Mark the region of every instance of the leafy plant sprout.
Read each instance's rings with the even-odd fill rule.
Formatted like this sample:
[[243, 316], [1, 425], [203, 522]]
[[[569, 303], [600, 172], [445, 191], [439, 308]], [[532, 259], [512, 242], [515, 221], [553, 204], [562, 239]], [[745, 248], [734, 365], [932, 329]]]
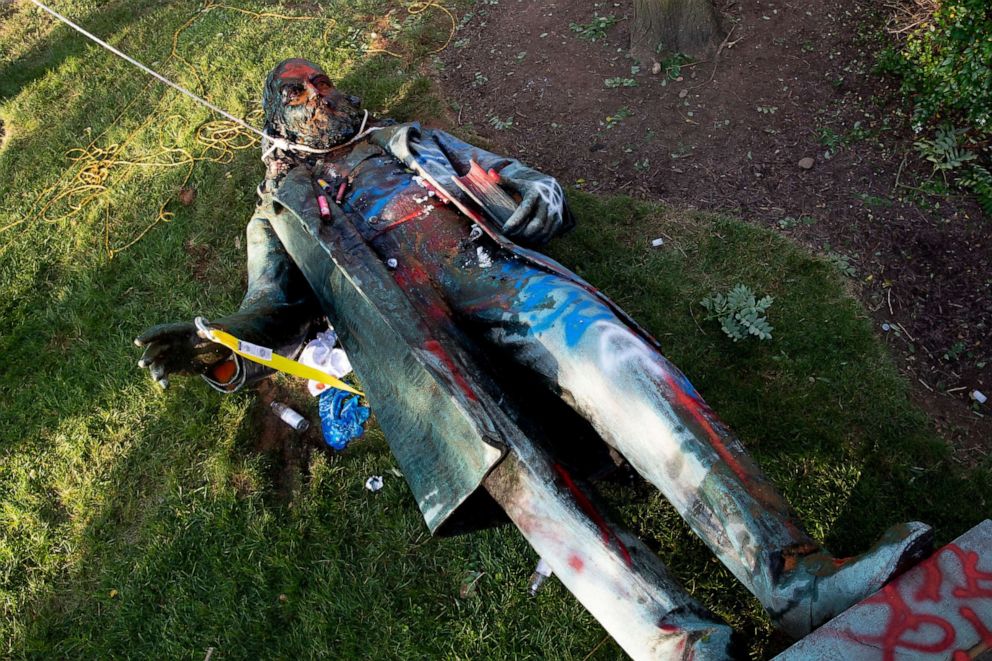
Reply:
[[605, 38], [607, 30], [618, 22], [620, 19], [614, 15], [610, 15], [604, 16], [594, 15], [589, 23], [570, 23], [570, 29], [578, 34], [580, 38], [594, 42]]
[[699, 302], [709, 313], [707, 320], [717, 320], [723, 332], [735, 342], [754, 336], [761, 340], [771, 340], [773, 328], [764, 315], [775, 299], [767, 295], [758, 300], [754, 291], [746, 285], [738, 283], [727, 294], [715, 293]]
[[604, 79], [604, 85], [608, 88], [633, 87], [637, 86], [636, 80], [632, 78], [615, 77], [613, 78]]
[[495, 115], [492, 115], [487, 122], [497, 130], [504, 130], [513, 127], [513, 116], [509, 116], [504, 120]]

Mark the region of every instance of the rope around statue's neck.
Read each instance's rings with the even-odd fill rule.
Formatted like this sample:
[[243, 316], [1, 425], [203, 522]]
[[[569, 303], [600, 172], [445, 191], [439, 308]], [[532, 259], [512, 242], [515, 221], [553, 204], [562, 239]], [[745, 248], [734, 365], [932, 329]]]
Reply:
[[290, 142], [285, 138], [273, 135], [264, 130], [260, 134], [271, 143], [269, 147], [261, 156], [261, 159], [264, 163], [270, 155], [277, 150], [289, 152], [298, 152], [306, 154], [326, 154], [353, 143], [359, 140], [377, 129], [377, 127], [366, 129], [369, 116], [369, 112], [364, 110], [364, 116], [360, 127], [358, 133], [346, 142], [329, 148], [321, 149], [311, 147], [302, 144]]

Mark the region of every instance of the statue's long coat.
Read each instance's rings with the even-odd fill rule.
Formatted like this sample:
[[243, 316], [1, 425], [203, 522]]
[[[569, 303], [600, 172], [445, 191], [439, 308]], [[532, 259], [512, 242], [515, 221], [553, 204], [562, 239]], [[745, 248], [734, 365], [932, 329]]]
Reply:
[[[306, 335], [311, 319], [326, 315], [339, 334], [384, 433], [430, 529], [435, 532], [477, 488], [507, 450], [525, 440], [497, 402], [502, 399], [489, 376], [478, 365], [471, 342], [450, 321], [429, 317], [410, 300], [410, 292], [399, 287], [383, 261], [367, 244], [381, 229], [368, 219], [377, 217], [335, 208], [332, 221], [321, 220], [311, 171], [299, 165], [273, 186], [262, 186], [257, 212], [248, 229], [249, 288], [238, 314], [215, 322], [241, 338], [274, 347], [282, 353], [294, 353]], [[355, 144], [346, 160], [354, 168], [367, 159], [387, 157], [396, 163], [390, 174], [385, 167], [380, 190], [353, 191], [351, 204], [382, 208], [391, 195], [410, 194], [391, 190], [391, 179], [408, 182], [410, 174], [402, 164], [427, 172], [449, 192], [457, 193], [450, 178], [467, 169], [470, 158], [513, 177], [539, 183], [558, 197], [562, 191], [555, 180], [512, 160], [475, 148], [441, 131], [422, 129], [415, 123], [382, 128]], [[568, 270], [536, 252], [503, 243], [517, 257], [593, 289]], [[571, 225], [571, 217], [561, 199], [564, 229]], [[242, 375], [258, 374], [257, 367], [243, 365]]]

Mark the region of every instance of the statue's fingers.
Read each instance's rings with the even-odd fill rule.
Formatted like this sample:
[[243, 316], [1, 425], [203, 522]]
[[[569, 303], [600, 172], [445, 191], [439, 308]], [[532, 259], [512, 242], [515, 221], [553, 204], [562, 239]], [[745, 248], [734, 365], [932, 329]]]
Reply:
[[522, 232], [520, 232], [521, 236], [529, 240], [536, 240], [542, 233], [543, 227], [548, 221], [547, 208], [547, 204], [542, 200], [537, 206], [534, 213], [533, 218], [524, 228]]
[[503, 226], [503, 232], [508, 235], [515, 232], [528, 221], [531, 219], [533, 209], [539, 200], [539, 196], [535, 190], [526, 195], [520, 204], [511, 216]]
[[152, 364], [153, 361], [169, 348], [168, 344], [160, 342], [151, 342], [146, 348], [138, 362], [138, 367], [143, 368], [147, 367]]
[[164, 363], [160, 361], [156, 361], [151, 363], [149, 370], [152, 380], [158, 383], [166, 378], [166, 368]]
[[511, 192], [524, 196], [524, 190], [520, 184], [516, 179], [509, 177], [500, 175], [498, 183], [500, 187]]
[[179, 322], [177, 323], [161, 324], [148, 329], [138, 336], [134, 341], [136, 346], [143, 347], [153, 342], [167, 339], [178, 334], [185, 334], [189, 333], [191, 329], [191, 325], [186, 322]]
[[538, 236], [535, 240], [542, 245], [548, 243], [554, 236], [561, 224], [561, 216], [549, 213], [544, 222]]

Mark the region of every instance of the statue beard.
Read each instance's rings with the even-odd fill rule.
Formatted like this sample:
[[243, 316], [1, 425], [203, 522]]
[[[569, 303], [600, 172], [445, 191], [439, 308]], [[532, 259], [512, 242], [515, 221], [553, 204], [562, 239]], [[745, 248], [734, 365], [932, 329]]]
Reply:
[[266, 123], [270, 132], [284, 137], [290, 141], [316, 149], [328, 149], [344, 143], [356, 135], [361, 125], [362, 112], [342, 94], [339, 99], [333, 99], [333, 105], [321, 98], [312, 99], [306, 103], [293, 106], [282, 105]]

